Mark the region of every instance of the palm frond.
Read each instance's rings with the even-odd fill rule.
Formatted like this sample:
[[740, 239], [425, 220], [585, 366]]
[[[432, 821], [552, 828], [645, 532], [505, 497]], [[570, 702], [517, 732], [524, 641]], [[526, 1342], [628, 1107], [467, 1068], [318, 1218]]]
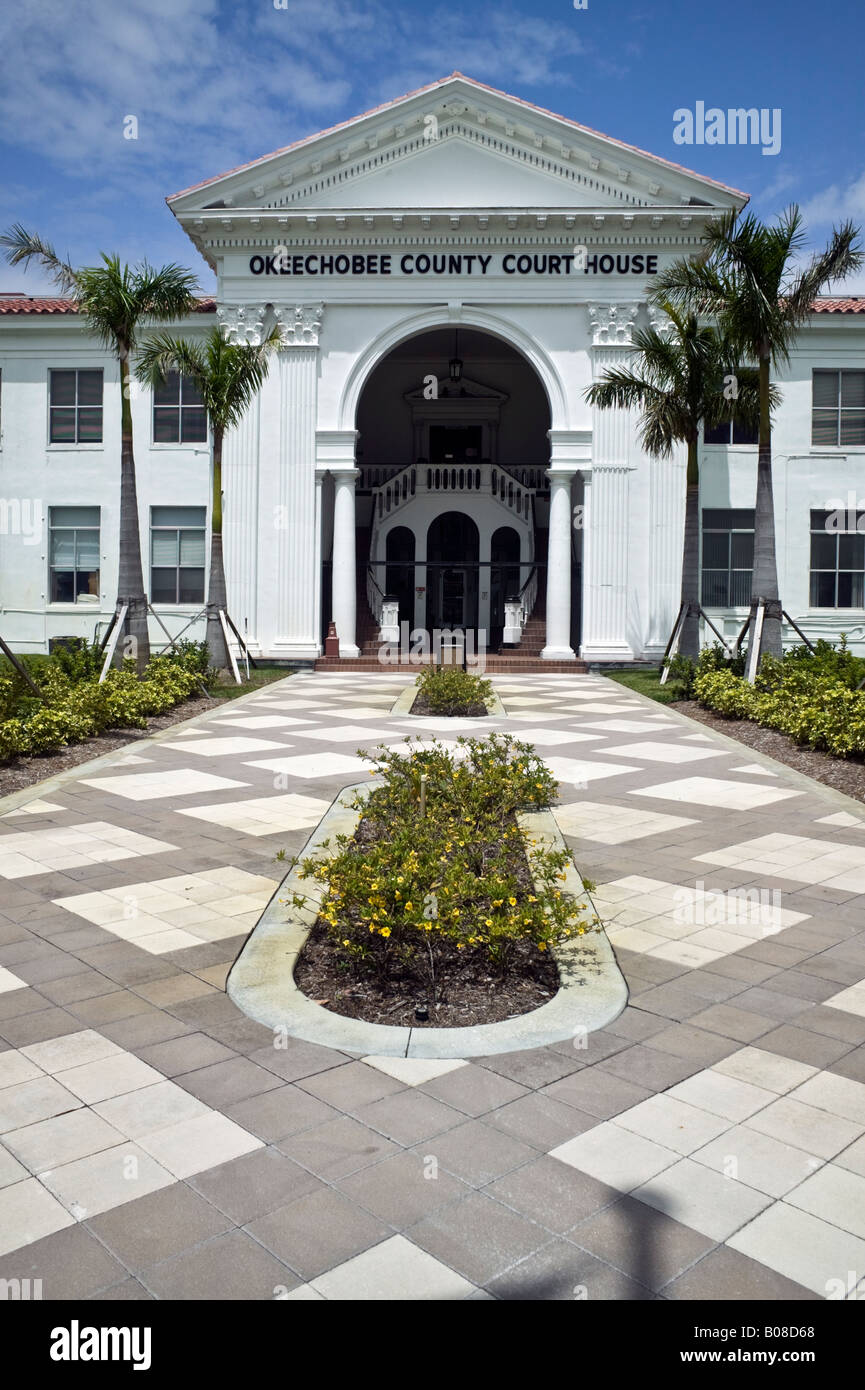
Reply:
[[0, 244], [5, 250], [6, 259], [10, 265], [27, 264], [32, 260], [38, 261], [47, 271], [63, 294], [76, 295], [78, 284], [78, 272], [66, 261], [59, 256], [51, 245], [37, 234], [27, 231], [21, 223], [16, 223], [0, 239]]

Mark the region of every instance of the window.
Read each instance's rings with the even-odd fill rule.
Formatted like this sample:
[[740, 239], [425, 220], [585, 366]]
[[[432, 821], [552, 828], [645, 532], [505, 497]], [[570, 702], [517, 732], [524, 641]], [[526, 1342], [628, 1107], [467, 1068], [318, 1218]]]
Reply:
[[52, 370], [50, 374], [49, 443], [101, 443], [103, 435], [103, 371], [99, 370]]
[[153, 443], [171, 443], [204, 442], [207, 438], [207, 421], [200, 391], [192, 378], [171, 371], [167, 376], [163, 385], [154, 389], [153, 402]]
[[204, 598], [206, 509], [202, 507], [152, 507], [151, 512], [151, 600], [158, 603], [202, 603]]
[[75, 603], [84, 596], [99, 596], [100, 565], [99, 558], [100, 532], [100, 507], [50, 507], [49, 513], [50, 602]]
[[819, 370], [812, 371], [812, 446], [865, 445], [865, 370]]
[[704, 606], [726, 608], [747, 606], [750, 602], [753, 564], [755, 511], [746, 509], [702, 509], [702, 602]]
[[758, 426], [748, 426], [732, 419], [714, 427], [704, 426], [704, 444], [739, 445], [756, 445], [758, 441]]
[[865, 512], [856, 513], [855, 529], [845, 529], [854, 521], [844, 513], [817, 511], [811, 510], [810, 572], [810, 606], [824, 608], [862, 608], [865, 604]]

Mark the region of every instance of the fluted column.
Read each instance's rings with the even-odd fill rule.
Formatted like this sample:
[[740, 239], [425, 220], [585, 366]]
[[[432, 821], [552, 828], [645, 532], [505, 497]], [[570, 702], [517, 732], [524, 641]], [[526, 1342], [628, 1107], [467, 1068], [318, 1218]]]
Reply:
[[[587, 660], [612, 661], [633, 659], [634, 654], [628, 638], [630, 497], [631, 456], [634, 422], [629, 410], [594, 410], [591, 484], [586, 497], [586, 551], [583, 564], [583, 622], [580, 655]], [[632, 360], [631, 335], [639, 307], [635, 301], [592, 303], [587, 306], [593, 335], [592, 357], [593, 379], [598, 380], [608, 368], [627, 367]]]
[[243, 633], [245, 624], [249, 645], [256, 651], [260, 646], [258, 626], [259, 538], [259, 439], [260, 399], [257, 395], [237, 427], [225, 437], [223, 464], [224, 505], [223, 526], [229, 613]]
[[250, 527], [243, 545], [255, 547], [257, 634], [262, 654], [293, 659], [312, 659], [320, 653], [316, 614], [316, 439], [318, 347], [324, 305], [272, 305], [259, 303], [221, 305], [217, 313], [222, 330], [230, 342], [259, 344], [275, 322], [281, 331], [281, 343], [260, 394], [255, 416], [250, 413], [250, 430], [254, 419], [258, 443], [257, 503], [258, 528]]
[[360, 655], [356, 642], [356, 573], [355, 516], [355, 481], [361, 472], [354, 468], [330, 469], [334, 480], [334, 522], [332, 588], [332, 615], [339, 639], [339, 657], [351, 658]]

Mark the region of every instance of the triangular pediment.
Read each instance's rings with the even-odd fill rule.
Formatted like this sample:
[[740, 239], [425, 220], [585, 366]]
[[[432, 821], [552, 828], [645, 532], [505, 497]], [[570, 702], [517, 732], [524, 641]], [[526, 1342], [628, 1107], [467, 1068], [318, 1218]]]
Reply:
[[404, 394], [404, 399], [412, 406], [434, 405], [436, 401], [446, 400], [452, 402], [461, 400], [488, 403], [492, 406], [498, 407], [508, 399], [507, 394], [483, 383], [464, 377], [455, 382], [448, 376], [442, 376], [436, 380], [436, 388], [434, 396], [429, 389], [429, 383], [415, 388]]
[[743, 206], [745, 195], [625, 144], [460, 75], [454, 76], [171, 197], [168, 204], [187, 228], [195, 218], [243, 219], [257, 215], [339, 209], [401, 211], [473, 208], [615, 209], [624, 213], [641, 208], [725, 208]]

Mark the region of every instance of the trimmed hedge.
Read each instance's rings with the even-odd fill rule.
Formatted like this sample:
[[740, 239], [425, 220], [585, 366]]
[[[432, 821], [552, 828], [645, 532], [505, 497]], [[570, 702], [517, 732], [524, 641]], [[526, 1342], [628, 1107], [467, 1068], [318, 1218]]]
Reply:
[[850, 654], [844, 642], [839, 649], [821, 641], [813, 655], [805, 647], [793, 649], [780, 661], [764, 657], [754, 686], [729, 670], [707, 670], [696, 675], [693, 692], [701, 704], [727, 718], [748, 720], [786, 734], [798, 742], [840, 757], [865, 756], [865, 692], [855, 688], [865, 675], [865, 661]]
[[43, 702], [31, 695], [18, 677], [0, 677], [0, 760], [53, 752], [112, 728], [145, 727], [149, 716], [161, 714], [189, 697], [198, 686], [198, 675], [178, 661], [160, 655], [151, 660], [142, 678], [138, 678], [132, 661], [121, 670], [110, 670], [101, 686], [96, 678], [75, 680], [57, 663], [40, 670], [36, 679], [44, 695]]

